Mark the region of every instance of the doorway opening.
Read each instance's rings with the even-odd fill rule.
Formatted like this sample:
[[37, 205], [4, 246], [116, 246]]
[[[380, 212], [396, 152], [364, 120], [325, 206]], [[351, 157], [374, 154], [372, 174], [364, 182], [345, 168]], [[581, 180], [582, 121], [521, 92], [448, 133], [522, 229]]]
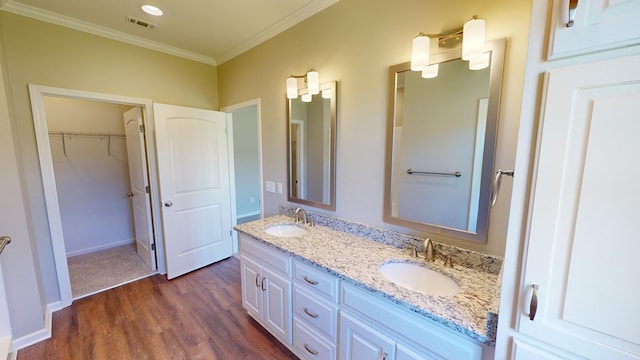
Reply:
[[[139, 147], [141, 159], [137, 165], [137, 172], [128, 167], [133, 163], [129, 157], [125, 112], [132, 110], [139, 114], [139, 124], [147, 127], [146, 132], [154, 129], [151, 114], [152, 102], [148, 100], [32, 85], [29, 87], [51, 237], [62, 307], [70, 305], [72, 300], [102, 290], [101, 286], [88, 290], [72, 289], [70, 271], [78, 260], [82, 275], [88, 275], [87, 264], [95, 265], [102, 262], [117, 274], [122, 275], [131, 271], [132, 277], [121, 279], [114, 278], [103, 287], [109, 288], [150, 274], [156, 271], [164, 273], [164, 255], [161, 247], [154, 246], [161, 240], [151, 213], [158, 214], [157, 183], [153, 143], [142, 140]], [[136, 211], [135, 198], [144, 199], [134, 185], [133, 174], [144, 173], [146, 181], [142, 191], [146, 193], [149, 212], [149, 216], [145, 219], [143, 229], [147, 229], [149, 254], [147, 258], [137, 255], [140, 251], [136, 235], [139, 231], [134, 220]], [[128, 256], [137, 261], [147, 262], [145, 271], [135, 273], [119, 262]], [[88, 280], [99, 284], [102, 280], [95, 278]], [[135, 124], [130, 124], [137, 130], [142, 128]], [[104, 271], [97, 269], [96, 273], [105, 275]], [[92, 260], [83, 259], [97, 256]]]
[[[232, 212], [234, 225], [259, 219], [263, 217], [263, 197], [261, 189], [262, 180], [262, 158], [261, 135], [260, 100], [256, 99], [225, 107], [220, 110], [232, 114], [232, 119], [228, 125], [229, 133], [229, 152], [233, 170], [232, 175]], [[238, 252], [237, 241], [237, 233], [234, 231], [234, 253]]]
[[[137, 136], [138, 131], [125, 132], [125, 128], [132, 126], [137, 130], [137, 124], [123, 116], [129, 112], [140, 113], [139, 107], [102, 102], [46, 96], [44, 100], [48, 132], [63, 230], [73, 298], [78, 299], [152, 274], [156, 267], [155, 253], [147, 252], [144, 246], [137, 245], [139, 237], [148, 239], [146, 229], [152, 224], [136, 224], [136, 220], [146, 222], [147, 216], [134, 219], [138, 197], [145, 195], [133, 192], [135, 176], [146, 170], [146, 163], [135, 159], [136, 153], [129, 150], [130, 136]], [[124, 125], [126, 121], [131, 121], [129, 126]]]

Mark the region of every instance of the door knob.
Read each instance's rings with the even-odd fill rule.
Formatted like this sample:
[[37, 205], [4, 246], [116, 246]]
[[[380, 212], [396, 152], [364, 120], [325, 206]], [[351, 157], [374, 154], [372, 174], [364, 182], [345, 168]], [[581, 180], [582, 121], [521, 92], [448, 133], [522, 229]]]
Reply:
[[165, 207], [170, 207], [174, 204], [170, 201], [167, 201], [164, 203]]
[[129, 192], [125, 195], [128, 197], [133, 197], [134, 195], [134, 193], [133, 192]]

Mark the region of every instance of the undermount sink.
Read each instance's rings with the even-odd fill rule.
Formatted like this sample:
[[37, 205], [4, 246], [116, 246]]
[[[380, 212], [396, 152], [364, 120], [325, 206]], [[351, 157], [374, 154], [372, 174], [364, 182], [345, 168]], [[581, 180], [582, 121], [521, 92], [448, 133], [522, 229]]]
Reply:
[[307, 234], [307, 230], [300, 226], [296, 224], [290, 223], [292, 224], [276, 224], [268, 226], [265, 230], [265, 232], [271, 235], [278, 237], [298, 237]]
[[401, 262], [390, 262], [380, 266], [379, 271], [390, 281], [400, 286], [429, 295], [444, 296], [451, 296], [455, 295], [460, 291], [460, 287], [450, 278], [447, 276], [417, 264]]

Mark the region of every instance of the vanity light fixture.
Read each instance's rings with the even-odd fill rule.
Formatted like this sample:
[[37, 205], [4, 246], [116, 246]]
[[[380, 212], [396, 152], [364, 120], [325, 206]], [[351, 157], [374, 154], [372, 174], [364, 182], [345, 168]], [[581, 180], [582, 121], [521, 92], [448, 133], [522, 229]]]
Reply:
[[472, 70], [479, 70], [484, 69], [488, 67], [490, 63], [490, 56], [491, 56], [490, 52], [486, 52], [481, 55], [481, 56], [473, 58], [469, 60], [469, 69]]
[[313, 95], [319, 94], [320, 90], [319, 73], [311, 68], [305, 75], [291, 75], [287, 78], [286, 82], [286, 86], [287, 98], [294, 99], [298, 97], [298, 79], [303, 78], [307, 85], [308, 94]]
[[322, 97], [322, 98], [327, 99], [331, 99], [332, 95], [331, 89], [324, 89], [321, 91]]
[[141, 10], [146, 13], [153, 16], [161, 16], [163, 15], [163, 11], [159, 8], [155, 6], [146, 4], [141, 6]]
[[474, 15], [473, 18], [466, 22], [462, 28], [447, 34], [426, 34], [421, 32], [414, 38], [412, 43], [411, 70], [416, 71], [422, 71], [422, 78], [432, 78], [437, 76], [438, 72], [438, 68], [437, 64], [428, 65], [431, 51], [431, 39], [436, 40], [436, 49], [438, 44], [452, 38], [458, 38], [462, 37], [462, 59], [470, 62], [469, 66], [470, 70], [478, 70], [486, 68], [489, 64], [490, 54], [485, 51], [485, 19], [480, 19]]
[[304, 102], [311, 102], [312, 100], [312, 94], [308, 93], [306, 93], [301, 95], [301, 101]]

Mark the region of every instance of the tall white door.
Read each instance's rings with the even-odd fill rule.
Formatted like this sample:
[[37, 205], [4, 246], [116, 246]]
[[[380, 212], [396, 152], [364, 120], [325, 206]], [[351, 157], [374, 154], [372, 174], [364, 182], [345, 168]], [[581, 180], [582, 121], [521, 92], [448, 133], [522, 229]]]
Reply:
[[585, 358], [596, 359], [640, 359], [640, 292], [638, 288], [638, 256], [640, 249], [638, 238], [638, 223], [640, 219], [640, 120], [640, 56], [623, 58], [551, 70], [548, 75], [544, 105], [542, 111], [542, 124], [536, 175], [533, 180], [528, 245], [525, 261], [518, 330], [526, 336], [515, 338], [515, 357], [519, 359], [540, 359], [540, 352], [530, 350], [537, 348], [527, 344], [527, 336]]
[[226, 126], [227, 122], [227, 114], [219, 112], [156, 103], [154, 106], [160, 188], [162, 207], [162, 215], [167, 264], [167, 277], [170, 279], [231, 256], [232, 252], [231, 204]]
[[130, 185], [131, 190], [128, 195], [131, 199], [132, 203], [137, 251], [139, 255], [152, 270], [156, 270], [156, 258], [154, 248], [155, 247], [152, 226], [152, 221], [150, 197], [144, 137], [144, 132], [142, 126], [142, 112], [140, 107], [136, 107], [123, 114], [125, 130], [129, 169]]

